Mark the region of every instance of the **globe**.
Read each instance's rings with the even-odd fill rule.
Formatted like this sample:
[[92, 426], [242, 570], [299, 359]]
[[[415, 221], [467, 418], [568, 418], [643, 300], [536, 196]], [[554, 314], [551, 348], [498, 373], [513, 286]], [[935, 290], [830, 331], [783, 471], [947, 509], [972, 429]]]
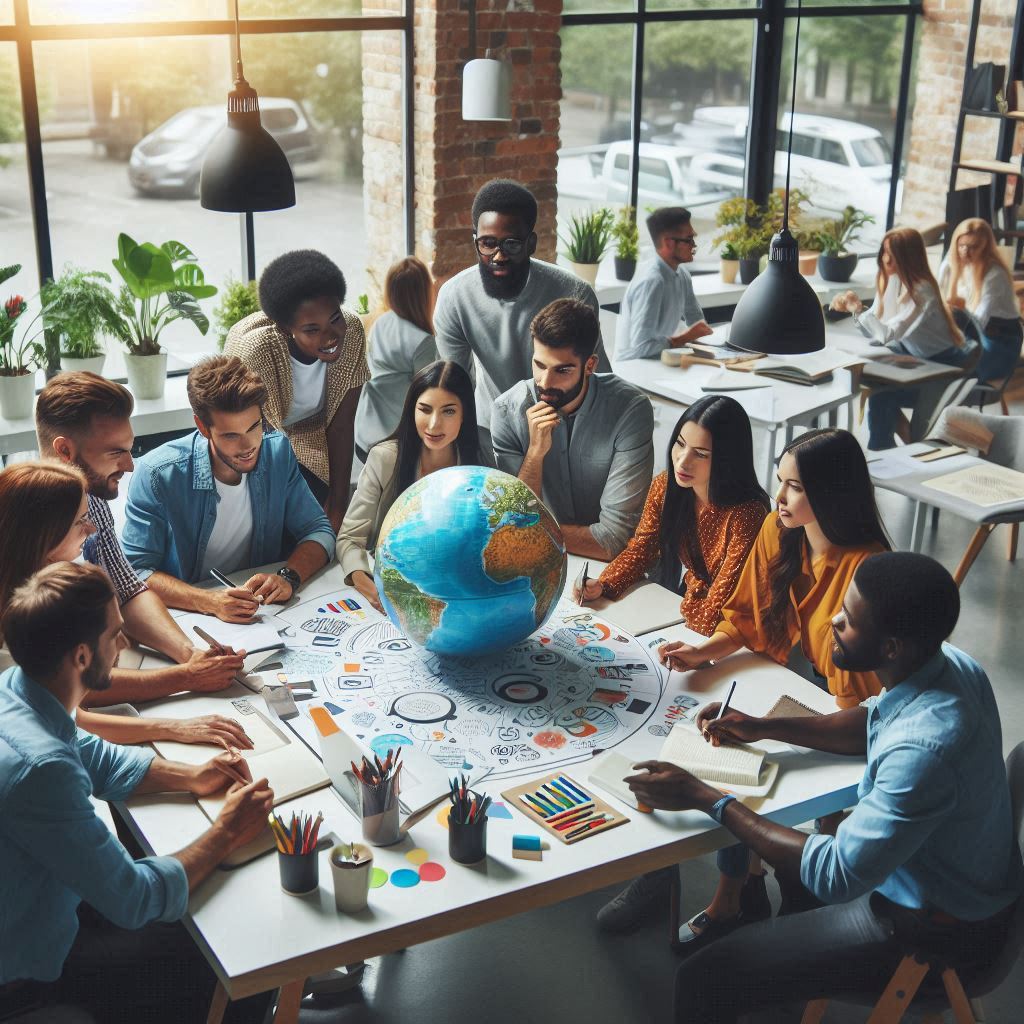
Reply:
[[394, 502], [381, 527], [375, 554], [375, 581], [389, 619], [415, 644], [440, 656], [479, 657], [509, 649], [544, 624], [562, 592], [566, 575], [566, 550], [558, 524], [534, 492], [517, 478], [492, 468], [458, 465], [434, 472], [414, 483]]

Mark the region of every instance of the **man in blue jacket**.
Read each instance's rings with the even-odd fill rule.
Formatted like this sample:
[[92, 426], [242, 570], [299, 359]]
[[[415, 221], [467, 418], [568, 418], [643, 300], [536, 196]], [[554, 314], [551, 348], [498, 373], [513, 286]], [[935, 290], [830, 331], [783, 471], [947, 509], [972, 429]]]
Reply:
[[[268, 395], [262, 380], [235, 357], [215, 356], [200, 361], [189, 373], [187, 389], [197, 428], [194, 434], [163, 444], [139, 460], [129, 488], [122, 545], [136, 572], [170, 607], [216, 615], [224, 621], [250, 622], [262, 603], [285, 603], [305, 580], [333, 558], [336, 539], [331, 525], [303, 478], [287, 437], [277, 432], [264, 433], [262, 409]], [[209, 579], [213, 569], [225, 573], [286, 559], [278, 574], [255, 573], [240, 587], [208, 591], [193, 585]]]

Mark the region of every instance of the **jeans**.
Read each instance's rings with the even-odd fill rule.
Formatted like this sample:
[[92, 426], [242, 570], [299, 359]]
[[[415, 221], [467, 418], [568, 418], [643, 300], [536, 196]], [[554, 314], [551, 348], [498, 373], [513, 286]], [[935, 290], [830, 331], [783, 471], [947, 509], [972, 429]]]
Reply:
[[1020, 319], [1014, 319], [991, 317], [986, 325], [982, 339], [982, 353], [977, 368], [977, 379], [982, 382], [1001, 381], [1011, 376], [1015, 369], [1020, 356], [1024, 333]]
[[[895, 428], [899, 413], [902, 408], [912, 406], [917, 402], [918, 388], [908, 387], [906, 388], [887, 388], [871, 394], [868, 400], [867, 413], [869, 439], [867, 449], [875, 451], [891, 448], [895, 446]], [[952, 346], [942, 352], [930, 357], [930, 361], [956, 366], [963, 366], [972, 354], [967, 349]], [[894, 349], [897, 353], [902, 350]]]
[[853, 901], [753, 924], [719, 939], [685, 960], [677, 972], [675, 982], [675, 1020], [681, 1024], [728, 1024], [744, 1013], [788, 1002], [859, 993], [880, 994], [909, 947], [942, 951], [967, 985], [972, 971], [987, 968], [1003, 946], [1014, 907], [984, 922], [937, 925], [923, 922], [914, 912], [906, 911], [873, 892]]

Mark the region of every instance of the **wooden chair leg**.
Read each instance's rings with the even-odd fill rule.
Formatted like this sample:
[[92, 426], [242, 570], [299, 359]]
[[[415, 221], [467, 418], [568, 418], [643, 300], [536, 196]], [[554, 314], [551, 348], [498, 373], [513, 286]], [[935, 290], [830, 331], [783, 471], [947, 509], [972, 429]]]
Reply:
[[299, 1011], [305, 983], [304, 978], [281, 987], [276, 1008], [273, 1019], [273, 1024], [298, 1024], [299, 1018]]
[[1008, 547], [1008, 560], [1012, 562], [1016, 559], [1020, 523], [1011, 523], [1010, 528]]
[[993, 524], [983, 524], [978, 527], [953, 575], [954, 580], [959, 588], [988, 538], [993, 528]]
[[207, 1018], [207, 1024], [221, 1024], [229, 1002], [229, 998], [227, 992], [222, 983], [218, 980], [212, 997], [210, 1007]]
[[976, 1024], [976, 1019], [961, 982], [955, 970], [947, 967], [942, 974], [943, 983], [953, 1014], [956, 1024]]
[[800, 1024], [819, 1024], [823, 1019], [830, 1000], [825, 999], [809, 1000], [805, 1007]]
[[919, 963], [913, 956], [908, 955], [903, 959], [869, 1017], [867, 1024], [897, 1024], [902, 1018], [929, 969], [928, 963]]

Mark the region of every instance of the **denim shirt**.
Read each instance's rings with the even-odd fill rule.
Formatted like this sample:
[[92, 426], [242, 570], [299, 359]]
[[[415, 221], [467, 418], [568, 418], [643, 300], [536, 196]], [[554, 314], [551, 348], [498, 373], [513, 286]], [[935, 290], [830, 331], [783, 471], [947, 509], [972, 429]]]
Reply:
[[643, 358], [659, 358], [661, 352], [669, 346], [669, 338], [678, 333], [681, 320], [691, 326], [703, 318], [704, 314], [695, 294], [689, 272], [681, 265], [674, 272], [662, 258], [656, 256], [641, 267], [637, 275], [630, 283], [621, 302], [616, 332], [615, 358], [619, 361]]
[[948, 643], [919, 670], [891, 690], [867, 699], [867, 768], [858, 789], [859, 803], [833, 836], [813, 835], [804, 844], [801, 880], [819, 899], [831, 903], [849, 901], [874, 889], [899, 906], [941, 911], [963, 920], [984, 920], [1008, 906], [1021, 893], [1022, 859], [1014, 832], [1002, 750], [1000, 720], [989, 680], [977, 662]]
[[[200, 581], [205, 552], [216, 521], [219, 498], [216, 490], [207, 441], [198, 431], [160, 446], [137, 461], [128, 492], [122, 544], [130, 562], [143, 580], [159, 570], [191, 584]], [[265, 433], [255, 469], [245, 477], [250, 493], [253, 522], [251, 551], [247, 566], [259, 566], [287, 558], [298, 544], [311, 539], [322, 545], [330, 561], [334, 556], [336, 537], [330, 523], [303, 478], [287, 437], [277, 431]]]
[[77, 906], [83, 899], [120, 928], [136, 929], [153, 920], [177, 921], [187, 910], [188, 884], [184, 866], [174, 857], [147, 857], [135, 862], [95, 812], [89, 796], [110, 800], [126, 799], [146, 774], [155, 754], [148, 748], [120, 747], [78, 730], [66, 710], [49, 691], [33, 681], [17, 666], [0, 675], [0, 985], [18, 979], [57, 980], [78, 929]]

